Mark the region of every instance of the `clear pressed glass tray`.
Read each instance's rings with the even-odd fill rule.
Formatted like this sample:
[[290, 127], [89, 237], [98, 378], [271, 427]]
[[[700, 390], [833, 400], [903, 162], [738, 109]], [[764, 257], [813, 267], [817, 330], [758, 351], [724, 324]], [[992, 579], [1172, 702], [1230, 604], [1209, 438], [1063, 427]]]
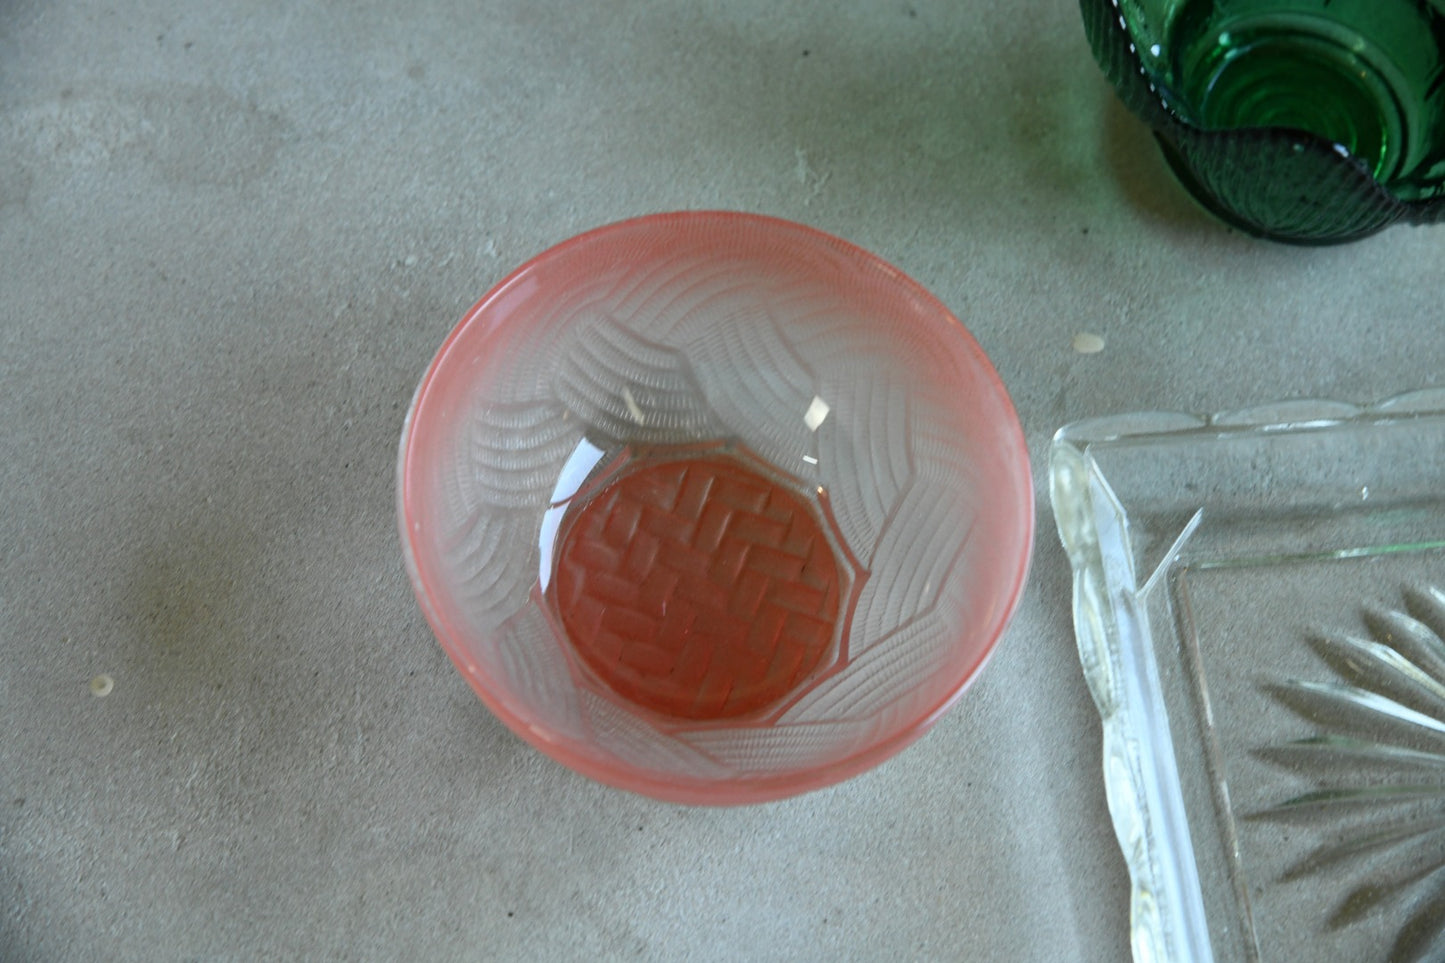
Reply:
[[1131, 937], [1136, 961], [1436, 960], [1445, 958], [1445, 596], [1445, 391], [1434, 388], [1368, 407], [1328, 402], [1292, 402], [1208, 417], [1169, 413], [1133, 414], [1075, 423], [1055, 435], [1050, 466], [1054, 514], [1074, 571], [1074, 619], [1082, 664], [1103, 721], [1105, 780], [1112, 820], [1133, 881]]

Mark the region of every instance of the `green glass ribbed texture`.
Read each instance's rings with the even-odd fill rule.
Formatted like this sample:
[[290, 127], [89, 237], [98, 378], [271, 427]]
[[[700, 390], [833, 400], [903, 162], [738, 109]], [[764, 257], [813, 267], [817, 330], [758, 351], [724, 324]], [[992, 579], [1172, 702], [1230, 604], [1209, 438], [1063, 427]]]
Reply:
[[1085, 29], [1095, 56], [1128, 108], [1152, 126], [1180, 180], [1214, 213], [1252, 233], [1300, 243], [1329, 243], [1362, 237], [1399, 220], [1427, 224], [1445, 213], [1445, 0], [1081, 0]]

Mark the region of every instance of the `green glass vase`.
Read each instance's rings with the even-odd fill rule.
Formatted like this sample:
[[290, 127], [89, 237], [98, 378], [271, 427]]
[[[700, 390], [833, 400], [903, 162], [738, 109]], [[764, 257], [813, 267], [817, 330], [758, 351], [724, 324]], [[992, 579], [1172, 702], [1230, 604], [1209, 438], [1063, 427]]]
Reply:
[[1445, 0], [1081, 0], [1085, 29], [1097, 60], [1127, 107], [1152, 127], [1163, 153], [1184, 186], [1211, 212], [1251, 234], [1294, 243], [1319, 244], [1356, 240], [1397, 222], [1424, 224], [1445, 219]]

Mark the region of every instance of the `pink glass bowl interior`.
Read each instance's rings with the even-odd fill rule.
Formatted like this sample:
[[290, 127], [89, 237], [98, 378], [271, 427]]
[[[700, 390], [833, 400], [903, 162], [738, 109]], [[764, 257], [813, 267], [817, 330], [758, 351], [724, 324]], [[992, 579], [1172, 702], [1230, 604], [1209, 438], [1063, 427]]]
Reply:
[[1015, 412], [993, 367], [961, 323], [916, 283], [863, 249], [798, 224], [743, 213], [658, 214], [599, 228], [541, 254], [494, 287], [455, 327], [417, 388], [399, 449], [398, 511], [406, 562], [418, 599], [442, 646], [483, 701], [511, 730], [554, 759], [605, 783], [675, 802], [726, 804], [771, 800], [836, 782], [881, 762], [927, 731], [977, 674], [1007, 624], [1022, 588], [1032, 543], [1033, 503], [1027, 454]]

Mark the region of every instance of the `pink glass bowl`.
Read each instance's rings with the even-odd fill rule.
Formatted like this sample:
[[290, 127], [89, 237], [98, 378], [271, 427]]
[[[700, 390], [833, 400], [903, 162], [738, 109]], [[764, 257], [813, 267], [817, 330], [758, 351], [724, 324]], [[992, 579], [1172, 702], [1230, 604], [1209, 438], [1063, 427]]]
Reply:
[[729, 804], [775, 799], [834, 783], [879, 763], [921, 736], [960, 695], [994, 648], [1018, 601], [1032, 545], [1033, 505], [1028, 459], [1018, 420], [998, 376], [973, 338], [940, 302], [899, 271], [857, 247], [801, 225], [747, 214], [706, 212], [647, 216], [594, 230], [540, 254], [493, 288], [459, 323], [424, 374], [408, 415], [400, 447], [397, 500], [406, 563], [419, 601], [442, 646], [487, 706], [517, 734], [554, 759], [604, 783], [675, 802]]

